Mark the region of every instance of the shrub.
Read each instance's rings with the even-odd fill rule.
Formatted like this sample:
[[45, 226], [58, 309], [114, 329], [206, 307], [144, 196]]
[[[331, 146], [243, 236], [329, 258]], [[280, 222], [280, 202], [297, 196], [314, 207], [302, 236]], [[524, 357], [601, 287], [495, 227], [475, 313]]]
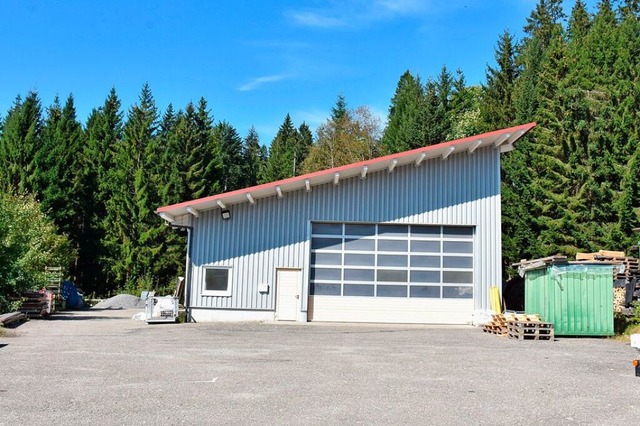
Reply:
[[46, 283], [44, 270], [46, 266], [69, 266], [74, 256], [74, 252], [66, 236], [58, 234], [55, 224], [42, 212], [38, 203], [32, 196], [16, 196], [5, 193], [0, 193], [0, 312], [6, 312], [10, 307], [10, 298], [20, 295], [24, 291], [43, 287]]

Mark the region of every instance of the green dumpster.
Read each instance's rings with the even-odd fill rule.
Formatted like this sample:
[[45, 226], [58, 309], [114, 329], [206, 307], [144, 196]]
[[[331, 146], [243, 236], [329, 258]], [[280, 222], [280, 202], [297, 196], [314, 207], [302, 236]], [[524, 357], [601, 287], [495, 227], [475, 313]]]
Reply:
[[553, 323], [555, 335], [578, 336], [608, 336], [614, 334], [613, 311], [613, 266], [609, 264], [604, 265], [584, 264], [562, 264], [558, 265], [548, 265], [539, 269], [524, 270], [525, 286], [525, 310], [527, 314], [539, 314], [544, 321]]

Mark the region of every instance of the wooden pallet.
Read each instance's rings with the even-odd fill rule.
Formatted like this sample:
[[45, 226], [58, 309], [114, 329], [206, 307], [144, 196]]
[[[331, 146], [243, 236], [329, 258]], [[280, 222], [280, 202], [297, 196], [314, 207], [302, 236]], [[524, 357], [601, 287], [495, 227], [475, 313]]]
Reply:
[[483, 327], [483, 332], [494, 334], [502, 336], [506, 336], [507, 334], [507, 329], [506, 325], [486, 324]]
[[483, 332], [494, 334], [502, 336], [507, 336], [508, 332], [508, 321], [540, 322], [540, 317], [536, 314], [524, 314], [513, 312], [506, 312], [501, 314], [494, 314], [492, 317], [492, 321], [483, 326]]
[[551, 323], [543, 322], [509, 321], [507, 324], [507, 334], [509, 338], [520, 340], [548, 340], [552, 341], [554, 338], [554, 325]]

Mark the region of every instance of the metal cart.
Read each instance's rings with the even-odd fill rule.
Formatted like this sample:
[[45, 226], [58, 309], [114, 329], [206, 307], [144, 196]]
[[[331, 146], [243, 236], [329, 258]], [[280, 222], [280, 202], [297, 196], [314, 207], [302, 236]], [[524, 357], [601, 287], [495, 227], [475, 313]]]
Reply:
[[159, 296], [149, 296], [146, 300], [145, 310], [146, 314], [146, 323], [174, 323], [178, 321], [178, 298], [171, 296], [157, 297]]

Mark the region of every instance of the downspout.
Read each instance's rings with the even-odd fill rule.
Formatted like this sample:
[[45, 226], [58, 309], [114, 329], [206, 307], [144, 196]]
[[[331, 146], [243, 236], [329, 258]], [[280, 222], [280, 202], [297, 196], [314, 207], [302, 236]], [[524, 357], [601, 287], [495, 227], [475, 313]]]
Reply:
[[183, 226], [180, 228], [185, 228], [187, 231], [187, 244], [186, 263], [185, 276], [186, 274], [185, 285], [186, 286], [185, 293], [185, 322], [192, 322], [192, 318], [190, 306], [191, 289], [192, 265], [191, 257], [192, 253], [192, 236], [193, 226]]

